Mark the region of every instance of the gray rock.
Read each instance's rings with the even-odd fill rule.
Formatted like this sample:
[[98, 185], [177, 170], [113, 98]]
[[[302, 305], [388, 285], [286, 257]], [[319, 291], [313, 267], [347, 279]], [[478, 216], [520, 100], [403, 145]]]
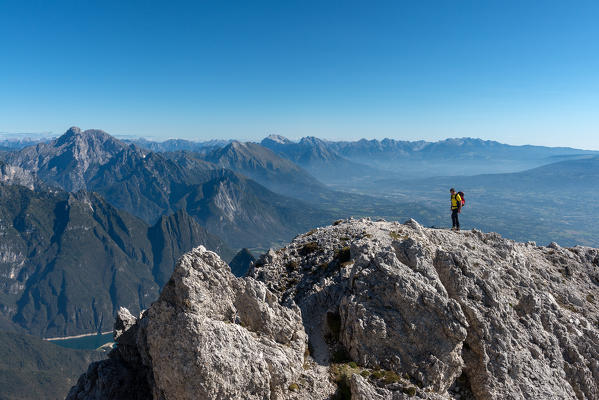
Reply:
[[284, 248], [267, 252], [253, 264], [246, 278], [235, 278], [217, 255], [200, 247], [183, 256], [158, 301], [137, 320], [121, 309], [116, 328], [117, 347], [107, 366], [99, 363], [86, 374], [72, 390], [69, 398], [118, 398], [111, 395], [110, 368], [124, 368], [134, 378], [144, 377], [147, 391], [156, 399], [259, 399], [327, 399], [336, 394], [360, 400], [431, 399], [599, 399], [599, 250], [584, 247], [566, 248], [515, 243], [492, 233], [449, 231], [425, 228], [412, 220], [403, 225], [391, 222], [351, 219], [301, 235]]
[[[253, 399], [282, 398], [303, 371], [306, 338], [298, 308], [282, 306], [264, 284], [253, 279], [237, 279], [232, 275], [228, 266], [215, 254], [200, 246], [182, 257], [159, 299], [139, 320], [134, 321], [132, 315], [125, 308], [119, 311], [115, 329], [117, 348], [109, 361], [92, 368], [72, 391], [69, 398], [88, 398], [77, 394], [83, 392], [94, 398], [96, 392], [103, 393], [96, 387], [96, 383], [107, 379], [102, 373], [106, 368], [111, 368], [114, 359], [122, 360], [125, 365], [136, 364], [149, 372], [145, 383], [155, 398], [183, 399], [188, 398], [230, 399], [237, 398]], [[104, 398], [111, 398], [111, 388]]]
[[0, 160], [0, 184], [12, 184], [17, 185], [24, 186], [32, 190], [43, 186], [36, 178], [32, 173], [24, 169], [17, 166], [9, 165]]

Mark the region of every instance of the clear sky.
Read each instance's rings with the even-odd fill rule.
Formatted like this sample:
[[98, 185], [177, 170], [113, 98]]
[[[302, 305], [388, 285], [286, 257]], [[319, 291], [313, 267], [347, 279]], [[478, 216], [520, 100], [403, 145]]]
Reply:
[[516, 144], [529, 143], [599, 149], [599, 1], [506, 0], [386, 1], [176, 1], [50, 1], [0, 0], [0, 132], [63, 132], [72, 125], [152, 138], [178, 137], [199, 140], [214, 138], [259, 139], [273, 132], [292, 138], [310, 135], [332, 139], [383, 138], [438, 140], [449, 137], [478, 137]]

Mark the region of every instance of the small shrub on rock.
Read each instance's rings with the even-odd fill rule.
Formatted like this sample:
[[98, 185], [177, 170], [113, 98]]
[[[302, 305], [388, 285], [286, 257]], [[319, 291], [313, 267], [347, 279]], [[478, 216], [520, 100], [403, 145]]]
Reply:
[[335, 254], [335, 258], [337, 258], [341, 264], [342, 263], [349, 262], [351, 259], [350, 249], [349, 245], [344, 247], [336, 250]]
[[389, 234], [392, 239], [395, 240], [399, 241], [400, 240], [405, 240], [409, 238], [410, 237], [406, 234], [403, 235], [399, 232], [395, 231], [391, 231]]
[[287, 272], [291, 272], [297, 270], [299, 266], [299, 265], [296, 261], [292, 260], [293, 261], [289, 261], [285, 266]]
[[384, 372], [380, 370], [376, 370], [372, 372], [370, 376], [374, 379], [378, 380], [384, 377]]
[[416, 395], [417, 391], [416, 387], [412, 386], [402, 389], [403, 393], [407, 394], [408, 396], [412, 397]]
[[308, 242], [303, 245], [299, 252], [302, 256], [305, 256], [319, 250], [320, 246], [315, 242]]

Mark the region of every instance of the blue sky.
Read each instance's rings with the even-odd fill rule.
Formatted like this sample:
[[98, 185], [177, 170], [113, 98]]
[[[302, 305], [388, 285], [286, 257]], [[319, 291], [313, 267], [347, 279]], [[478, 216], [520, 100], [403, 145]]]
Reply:
[[259, 139], [273, 132], [293, 138], [310, 135], [333, 139], [384, 138], [437, 140], [449, 137], [473, 136], [516, 144], [564, 145], [599, 150], [599, 2], [593, 1], [321, 1], [160, 2], [144, 1], [54, 1], [0, 0], [0, 132], [51, 132], [58, 135], [72, 125], [103, 129], [113, 134], [126, 134], [155, 138], [179, 137], [200, 140], [215, 138]]

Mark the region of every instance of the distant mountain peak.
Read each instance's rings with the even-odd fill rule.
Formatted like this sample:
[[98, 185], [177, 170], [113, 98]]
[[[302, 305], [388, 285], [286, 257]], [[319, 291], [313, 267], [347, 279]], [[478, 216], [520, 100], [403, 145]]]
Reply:
[[245, 147], [247, 147], [245, 144], [237, 140], [234, 140], [226, 146], [224, 147], [227, 148], [227, 147], [230, 148], [237, 149]]
[[304, 143], [315, 144], [323, 144], [324, 142], [325, 141], [321, 139], [314, 136], [308, 136], [301, 138], [300, 143], [300, 144]]
[[266, 137], [265, 140], [269, 140], [276, 143], [282, 144], [286, 144], [291, 143], [291, 140], [281, 135], [273, 134], [272, 134]]
[[81, 128], [80, 128], [76, 126], [72, 126], [66, 131], [64, 135], [80, 135], [82, 132]]
[[57, 185], [68, 191], [74, 191], [86, 188], [86, 180], [98, 171], [99, 167], [107, 163], [111, 158], [127, 149], [127, 145], [103, 131], [94, 129], [82, 131], [79, 127], [73, 127], [68, 129], [63, 135], [52, 141], [27, 147], [10, 155], [7, 159], [8, 163], [30, 171], [35, 174], [42, 180], [51, 185]]
[[108, 142], [115, 144], [122, 148], [126, 146], [124, 143], [104, 131], [96, 129], [91, 129], [83, 131], [78, 127], [75, 126], [70, 128], [62, 135], [54, 141], [55, 146], [58, 147], [74, 143], [79, 144], [85, 142], [89, 142], [94, 141], [103, 143]]

